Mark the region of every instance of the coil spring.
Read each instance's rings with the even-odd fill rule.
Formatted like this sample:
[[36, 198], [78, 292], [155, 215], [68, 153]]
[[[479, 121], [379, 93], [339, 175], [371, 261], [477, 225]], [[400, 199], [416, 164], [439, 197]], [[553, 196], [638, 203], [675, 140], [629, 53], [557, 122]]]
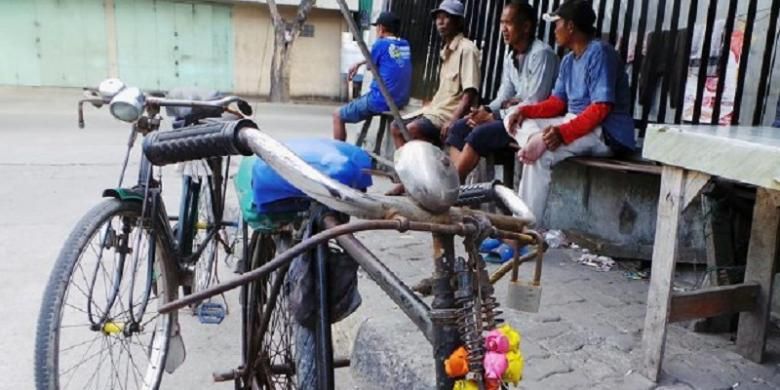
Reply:
[[484, 354], [483, 341], [479, 329], [478, 318], [481, 318], [476, 311], [473, 298], [461, 301], [461, 307], [458, 311], [458, 330], [468, 352], [469, 369], [476, 377], [481, 378], [483, 373], [483, 364]]
[[498, 325], [503, 322], [503, 319], [499, 316], [504, 313], [498, 309], [499, 305], [494, 295], [494, 289], [489, 280], [489, 276], [485, 267], [484, 261], [477, 261], [477, 274], [478, 276], [481, 300], [481, 316], [484, 325], [484, 329], [490, 330], [495, 328]]

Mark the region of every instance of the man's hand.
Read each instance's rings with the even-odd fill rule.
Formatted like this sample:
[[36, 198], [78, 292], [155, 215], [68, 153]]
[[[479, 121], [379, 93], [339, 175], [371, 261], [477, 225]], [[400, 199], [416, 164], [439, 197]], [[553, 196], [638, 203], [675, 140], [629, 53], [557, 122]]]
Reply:
[[357, 72], [362, 64], [364, 63], [360, 62], [359, 63], [353, 64], [350, 68], [348, 74], [348, 81], [352, 81]]
[[490, 121], [494, 119], [492, 114], [486, 110], [484, 106], [477, 108], [472, 108], [471, 113], [467, 117], [467, 125], [473, 128]]
[[450, 129], [453, 125], [455, 121], [448, 121], [441, 127], [440, 132], [440, 136], [443, 144], [446, 140]]
[[525, 146], [517, 152], [517, 158], [524, 164], [529, 165], [535, 163], [547, 150], [546, 146], [543, 140], [543, 134], [541, 131], [530, 136]]
[[516, 110], [508, 116], [506, 123], [507, 125], [506, 131], [511, 135], [514, 136], [516, 135], [518, 126], [522, 125], [525, 118], [523, 116], [520, 112], [520, 110]]
[[518, 98], [514, 97], [502, 102], [501, 107], [502, 109], [506, 109], [522, 102], [522, 100]]
[[560, 130], [557, 126], [549, 126], [543, 130], [543, 140], [548, 150], [553, 151], [555, 150], [563, 144], [563, 139], [561, 135]]

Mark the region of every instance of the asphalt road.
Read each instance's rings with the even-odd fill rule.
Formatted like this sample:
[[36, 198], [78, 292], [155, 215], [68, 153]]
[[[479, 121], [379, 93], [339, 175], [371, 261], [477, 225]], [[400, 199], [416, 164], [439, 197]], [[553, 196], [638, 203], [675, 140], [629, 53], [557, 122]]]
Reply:
[[[29, 389], [34, 387], [33, 364], [34, 338], [42, 294], [54, 262], [63, 242], [78, 219], [100, 200], [103, 189], [116, 186], [129, 132], [129, 126], [112, 118], [107, 109], [86, 108], [86, 129], [77, 129], [76, 103], [81, 91], [70, 89], [64, 90], [1, 88], [0, 97], [0, 298], [0, 389]], [[228, 296], [233, 313], [220, 326], [202, 325], [191, 317], [183, 316], [182, 325], [188, 360], [175, 373], [164, 378], [163, 388], [179, 388], [232, 389], [232, 383], [211, 384], [211, 371], [234, 368], [239, 362], [240, 319], [236, 293]], [[330, 115], [332, 106], [258, 104], [255, 119], [262, 129], [278, 139], [330, 137]], [[173, 168], [165, 168], [163, 177], [168, 189], [166, 197], [169, 210], [175, 208], [179, 191], [177, 174]], [[136, 174], [139, 148], [137, 143], [128, 171], [128, 179], [132, 181]]]

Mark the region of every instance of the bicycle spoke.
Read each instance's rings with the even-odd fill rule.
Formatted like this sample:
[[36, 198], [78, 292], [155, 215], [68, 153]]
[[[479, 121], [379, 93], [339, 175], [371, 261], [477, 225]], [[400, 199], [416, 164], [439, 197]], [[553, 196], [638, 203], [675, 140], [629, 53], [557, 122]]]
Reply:
[[[113, 385], [115, 379], [119, 382], [118, 384], [120, 385], [120, 389], [124, 390], [125, 389], [121, 387], [121, 378], [119, 378], [117, 365], [114, 359], [113, 348], [114, 344], [113, 342], [109, 348], [110, 349], [109, 354], [109, 359], [111, 363], [113, 369], [112, 372], [114, 374], [112, 378], [111, 382]], [[111, 386], [112, 390], [115, 386]]]
[[89, 327], [92, 325], [88, 323], [84, 323], [80, 324], [61, 325], [60, 328], [61, 329], [78, 328], [85, 327]]
[[[143, 378], [143, 374], [140, 370], [136, 364], [132, 354], [129, 347], [123, 342], [121, 344], [125, 350], [128, 354], [128, 365], [132, 364], [134, 370], [138, 375], [138, 377], [142, 378]], [[138, 383], [136, 375], [135, 377], [134, 375], [134, 380], [136, 384], [137, 388], [138, 387]]]
[[93, 337], [89, 339], [63, 349], [60, 349], [60, 353], [68, 351], [73, 349], [79, 346], [89, 343], [94, 343], [94, 341], [102, 336], [99, 332], [97, 336], [98, 337]]
[[64, 303], [64, 305], [69, 307], [80, 312], [85, 313], [83, 314], [88, 314], [87, 311], [74, 306], [74, 305], [68, 303]]
[[104, 348], [99, 351], [91, 355], [87, 358], [72, 366], [66, 370], [61, 372], [60, 375], [64, 375], [73, 370], [79, 367], [95, 357], [106, 350], [106, 348]]
[[[92, 380], [99, 372], [102, 365], [102, 359], [97, 360], [99, 361], [98, 369], [94, 371], [87, 383], [87, 385], [84, 385], [84, 388], [87, 388], [87, 386]], [[98, 355], [102, 356], [103, 348], [105, 344], [105, 338], [100, 338], [101, 342], [101, 345], [100, 354]], [[68, 388], [69, 385], [71, 380], [75, 377], [75, 371], [74, 371], [70, 378], [66, 383], [64, 387], [64, 388]], [[88, 352], [90, 348], [91, 350], [91, 345], [88, 349]], [[65, 374], [60, 374], [63, 375]]]

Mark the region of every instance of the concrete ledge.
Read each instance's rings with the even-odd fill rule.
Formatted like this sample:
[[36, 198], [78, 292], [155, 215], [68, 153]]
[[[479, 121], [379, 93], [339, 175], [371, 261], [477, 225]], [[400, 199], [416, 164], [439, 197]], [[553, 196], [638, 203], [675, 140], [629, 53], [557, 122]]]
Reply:
[[[547, 227], [575, 233], [579, 243], [603, 255], [622, 258], [651, 259], [657, 215], [657, 205], [660, 188], [660, 177], [654, 174], [633, 172], [628, 173], [587, 166], [565, 160], [555, 167], [544, 223]], [[680, 238], [680, 261], [688, 263], [706, 263], [704, 232], [705, 217], [701, 210], [700, 203], [697, 198], [682, 215]]]

